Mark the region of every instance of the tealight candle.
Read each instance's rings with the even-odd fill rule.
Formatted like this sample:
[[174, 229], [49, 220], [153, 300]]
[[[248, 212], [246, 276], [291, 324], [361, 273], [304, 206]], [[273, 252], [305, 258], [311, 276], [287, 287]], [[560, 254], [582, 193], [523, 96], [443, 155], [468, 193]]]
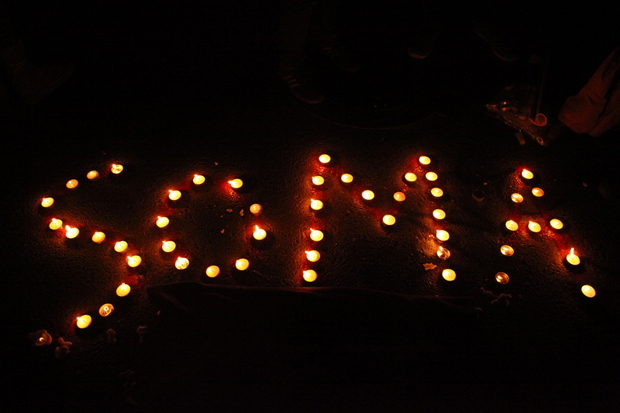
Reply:
[[312, 251], [305, 251], [307, 259], [311, 262], [315, 262], [319, 260], [320, 258], [320, 254], [319, 252], [315, 250], [310, 250]]
[[321, 176], [313, 176], [312, 178], [312, 182], [313, 184], [318, 186], [323, 185], [324, 181], [324, 178]]
[[169, 199], [175, 201], [181, 198], [182, 194], [180, 191], [176, 190], [169, 190], [169, 196], [168, 194]]
[[382, 220], [385, 225], [390, 226], [395, 224], [396, 220], [394, 216], [388, 214], [384, 216]]
[[313, 241], [317, 242], [321, 241], [324, 237], [323, 231], [311, 229], [310, 237]]
[[511, 231], [515, 231], [518, 230], [519, 226], [518, 225], [515, 221], [511, 220], [507, 220], [505, 224], [506, 228]]
[[113, 174], [120, 174], [123, 170], [124, 169], [123, 165], [119, 164], [112, 164], [110, 169]]
[[346, 173], [341, 176], [341, 181], [344, 183], [351, 183], [353, 180], [353, 176], [350, 174]]
[[95, 170], [92, 170], [87, 173], [87, 178], [90, 180], [94, 180], [98, 178], [99, 178], [99, 172]]
[[323, 202], [319, 200], [317, 200], [311, 199], [311, 209], [315, 210], [319, 210], [323, 208]]
[[192, 180], [192, 182], [196, 185], [201, 185], [205, 182], [206, 178], [202, 175], [198, 174], [195, 174]]
[[253, 233], [253, 238], [257, 240], [262, 240], [266, 238], [267, 234], [265, 230], [256, 225], [255, 227], [255, 231]]
[[233, 189], [238, 189], [242, 187], [243, 186], [243, 182], [241, 179], [237, 178], [229, 181], [228, 182]]
[[132, 256], [127, 256], [127, 262], [129, 266], [133, 268], [139, 266], [142, 260], [140, 256], [136, 255]]
[[511, 246], [507, 245], [503, 245], [500, 249], [501, 254], [502, 254], [505, 256], [511, 256], [514, 254], [514, 250]]
[[49, 228], [52, 230], [56, 230], [60, 229], [63, 225], [63, 224], [62, 220], [54, 218], [52, 218], [51, 223], [50, 221]]
[[428, 181], [436, 181], [438, 179], [438, 175], [436, 173], [432, 172], [427, 172], [425, 176]]
[[417, 177], [415, 173], [409, 172], [407, 173], [406, 173], [404, 177], [407, 182], [415, 182], [417, 179]]
[[251, 213], [256, 215], [260, 214], [262, 210], [262, 206], [259, 204], [253, 204], [249, 207]]
[[429, 165], [431, 163], [431, 159], [429, 157], [425, 156], [420, 156], [419, 159], [418, 158], [420, 164], [425, 165]]
[[571, 248], [570, 252], [566, 257], [567, 262], [572, 265], [576, 265], [575, 266], [580, 264], [580, 258], [574, 252], [574, 248]]
[[189, 265], [189, 260], [186, 258], [182, 257], [178, 257], [175, 263], [175, 267], [180, 270], [182, 270], [186, 269]]
[[431, 191], [432, 196], [436, 197], [440, 197], [443, 196], [443, 190], [439, 188], [435, 187], [436, 188], [432, 188]]
[[66, 233], [67, 234], [65, 234], [67, 238], [72, 239], [77, 237], [79, 233], [79, 229], [75, 227], [72, 227], [68, 225], [65, 226]]
[[513, 193], [511, 196], [511, 200], [515, 203], [519, 203], [523, 202], [524, 199], [522, 195], [518, 193]]
[[534, 174], [530, 171], [526, 169], [523, 169], [521, 173], [521, 176], [526, 179], [532, 179], [534, 176]]
[[128, 247], [128, 245], [126, 241], [119, 241], [115, 243], [114, 250], [117, 252], [121, 253], [125, 251]]
[[589, 298], [593, 298], [596, 294], [596, 292], [594, 288], [592, 286], [588, 285], [583, 285], [581, 289], [582, 293], [587, 297]]
[[434, 209], [432, 213], [433, 217], [438, 220], [443, 220], [446, 216], [446, 212], [441, 209]]
[[445, 260], [449, 258], [451, 254], [449, 250], [446, 248], [442, 246], [439, 246], [436, 253], [439, 258]]
[[498, 272], [495, 277], [495, 279], [498, 283], [503, 284], [507, 284], [509, 281], [509, 276], [504, 272]]
[[403, 202], [406, 198], [406, 195], [402, 192], [395, 192], [393, 196], [395, 200], [399, 202]]
[[562, 221], [558, 219], [551, 219], [550, 222], [550, 226], [555, 229], [558, 230], [562, 229], [563, 227], [564, 226]]
[[122, 283], [118, 288], [117, 286], [116, 292], [117, 296], [122, 297], [124, 297], [128, 295], [131, 290], [131, 287], [128, 285], [124, 283]]
[[450, 236], [448, 232], [444, 230], [437, 230], [436, 233], [436, 237], [441, 241], [446, 241], [448, 240]]
[[326, 154], [323, 154], [319, 156], [319, 162], [323, 164], [327, 164], [331, 161], [331, 157], [330, 156]]
[[105, 240], [105, 233], [98, 231], [94, 233], [92, 237], [92, 241], [99, 244]]
[[456, 277], [456, 274], [454, 270], [450, 269], [444, 269], [442, 272], [442, 277], [447, 281], [454, 281]]
[[112, 312], [113, 312], [114, 308], [112, 304], [107, 303], [105, 304], [104, 304], [100, 307], [99, 312], [100, 316], [105, 317], [109, 316]]
[[173, 241], [162, 241], [162, 250], [165, 252], [169, 253], [175, 250], [176, 246], [176, 243]]
[[373, 191], [369, 190], [366, 190], [362, 192], [362, 197], [366, 200], [370, 200], [374, 199], [375, 195]]
[[532, 194], [536, 197], [542, 197], [544, 195], [544, 191], [540, 188], [537, 187], [532, 189]]
[[317, 277], [317, 273], [313, 270], [306, 270], [304, 271], [303, 272], [303, 277], [306, 282], [313, 282], [315, 281]]
[[87, 328], [91, 323], [92, 321], [92, 317], [88, 315], [84, 315], [77, 317], [76, 322], [78, 328], [83, 329]]
[[529, 221], [528, 225], [528, 229], [532, 232], [537, 233], [541, 231], [541, 227], [538, 223], [533, 221]]
[[235, 266], [237, 270], [242, 271], [243, 271], [247, 270], [249, 266], [249, 262], [247, 259], [243, 258], [236, 260]]
[[218, 276], [220, 272], [220, 268], [219, 267], [215, 265], [210, 265], [206, 270], [206, 275], [210, 278], [214, 278]]
[[47, 197], [42, 199], [41, 204], [42, 207], [47, 208], [53, 205], [54, 201], [55, 200], [51, 197]]
[[78, 182], [76, 179], [71, 179], [66, 183], [66, 187], [70, 189], [73, 189], [77, 187], [79, 183]]
[[169, 223], [169, 218], [165, 217], [158, 216], [156, 221], [156, 225], [157, 227], [162, 228], [166, 227]]

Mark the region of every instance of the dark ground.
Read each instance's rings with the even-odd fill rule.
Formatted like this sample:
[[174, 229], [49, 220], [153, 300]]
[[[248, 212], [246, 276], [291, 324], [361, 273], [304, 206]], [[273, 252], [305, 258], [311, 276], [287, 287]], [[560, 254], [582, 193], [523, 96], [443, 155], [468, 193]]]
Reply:
[[[541, 148], [531, 140], [521, 147], [512, 131], [483, 108], [504, 85], [537, 82], [540, 67], [522, 61], [509, 64], [499, 61], [463, 20], [453, 20], [436, 51], [423, 63], [408, 58], [397, 23], [400, 15], [366, 4], [342, 18], [348, 41], [365, 54], [365, 68], [355, 75], [343, 75], [319, 61], [316, 77], [325, 90], [326, 103], [312, 108], [295, 101], [274, 74], [276, 3], [247, 4], [233, 1], [181, 4], [65, 3], [35, 10], [27, 1], [11, 8], [35, 64], [76, 62], [72, 79], [36, 106], [5, 105], [1, 114], [5, 196], [4, 277], [5, 373], [11, 382], [3, 411], [430, 411], [617, 411], [619, 396], [617, 207], [603, 199], [596, 190], [601, 170], [574, 141], [556, 149]], [[553, 116], [565, 98], [578, 90], [614, 45], [612, 26], [591, 24], [604, 14], [591, 7], [586, 15], [578, 6], [558, 16], [556, 9], [530, 23], [528, 50], [542, 55], [553, 45], [546, 106]], [[428, 154], [447, 196], [430, 202], [423, 179], [410, 187], [393, 231], [376, 224], [378, 214], [394, 208], [391, 193], [404, 187], [400, 177], [420, 154]], [[319, 224], [327, 234], [313, 287], [348, 288], [313, 292], [289, 287], [309, 287], [300, 279], [306, 235], [301, 230]], [[167, 232], [193, 260], [183, 273], [172, 268], [172, 260], [157, 251], [161, 235], [153, 229], [152, 219], [163, 210], [175, 218]], [[314, 193], [309, 183], [319, 153], [330, 152], [339, 163], [325, 171], [327, 211], [313, 217], [304, 204]], [[109, 245], [92, 245], [86, 228], [102, 228], [111, 240], [120, 236], [139, 248], [145, 264], [130, 272]], [[559, 216], [567, 225], [563, 233], [507, 234], [502, 228], [503, 220]], [[530, 199], [517, 209], [508, 201], [511, 191], [528, 188], [514, 174], [524, 165], [535, 171], [547, 195], [537, 203]], [[434, 257], [432, 202], [446, 209], [452, 256], [446, 263]], [[265, 248], [243, 241], [252, 218], [238, 213], [256, 201], [266, 207], [261, 219], [273, 238]], [[31, 348], [26, 335], [40, 328], [74, 343], [69, 356], [55, 360], [52, 348]], [[51, 213], [76, 222], [85, 229], [76, 242], [68, 242], [45, 228]], [[366, 207], [336, 180], [340, 169], [354, 173], [356, 188], [371, 187], [377, 194], [376, 207]], [[83, 174], [92, 169], [103, 170], [113, 161], [126, 165], [124, 174], [88, 183]], [[179, 316], [161, 291], [174, 295], [197, 311], [193, 317]], [[561, 264], [566, 246], [575, 246], [584, 264], [574, 271]], [[248, 189], [236, 196], [221, 189], [231, 176], [244, 176]], [[185, 188], [184, 204], [170, 207], [162, 194], [169, 188]], [[253, 266], [246, 274], [231, 270], [233, 257], [249, 255]], [[156, 287], [177, 282], [200, 282], [229, 291], [194, 285], [187, 292]], [[84, 312], [93, 315], [93, 326], [76, 332], [71, 321]], [[199, 170], [209, 177], [204, 189], [191, 188], [187, 178]], [[494, 304], [480, 289], [512, 295], [508, 305]], [[212, 280], [202, 275], [208, 263], [219, 262], [223, 274]], [[95, 314], [103, 302], [113, 302], [117, 311], [105, 320]], [[122, 281], [132, 284], [132, 294], [121, 301], [113, 289]], [[459, 274], [453, 283], [444, 282], [439, 271], [448, 264]], [[121, 372], [135, 371], [136, 385], [126, 393]], [[588, 300], [579, 293], [581, 284], [593, 284], [599, 295]], [[37, 205], [42, 196], [52, 195], [58, 203], [47, 212]], [[493, 280], [496, 271], [507, 271], [512, 281], [503, 287]], [[510, 243], [518, 252], [509, 259], [498, 254], [502, 243]], [[81, 187], [69, 194], [63, 185], [70, 178], [80, 179]], [[117, 344], [105, 342], [107, 328], [117, 331]], [[137, 326], [149, 327], [143, 343], [138, 342]], [[478, 188], [486, 193], [479, 203], [470, 194]], [[423, 264], [433, 262], [439, 267], [425, 272]], [[246, 290], [240, 287], [264, 287], [268, 290]]]

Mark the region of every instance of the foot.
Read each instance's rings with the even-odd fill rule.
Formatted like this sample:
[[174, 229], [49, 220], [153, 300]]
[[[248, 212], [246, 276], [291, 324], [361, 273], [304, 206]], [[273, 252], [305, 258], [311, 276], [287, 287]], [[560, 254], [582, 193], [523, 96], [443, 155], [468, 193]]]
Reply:
[[280, 66], [278, 71], [279, 75], [294, 96], [301, 101], [310, 104], [319, 104], [324, 100], [324, 96], [316, 90], [316, 89], [301, 72], [301, 69], [297, 67], [285, 66]]

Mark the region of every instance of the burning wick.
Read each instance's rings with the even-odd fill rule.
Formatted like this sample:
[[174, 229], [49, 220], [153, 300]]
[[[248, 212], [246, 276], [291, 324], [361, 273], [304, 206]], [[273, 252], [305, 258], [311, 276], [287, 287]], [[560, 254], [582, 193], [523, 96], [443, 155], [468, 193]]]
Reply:
[[436, 197], [440, 197], [443, 196], [443, 190], [439, 188], [435, 187], [436, 188], [432, 188], [431, 191], [432, 196]]
[[563, 227], [563, 223], [561, 220], [557, 219], [554, 219], [550, 220], [550, 226], [555, 229], [558, 230], [562, 229]]
[[519, 228], [518, 224], [515, 221], [511, 220], [507, 220], [505, 224], [506, 228], [511, 231], [515, 231]]
[[178, 257], [175, 263], [175, 267], [180, 270], [182, 270], [186, 269], [189, 265], [189, 260], [186, 258], [182, 257]]
[[403, 202], [406, 198], [406, 195], [402, 192], [395, 192], [393, 196], [395, 200], [399, 202]]
[[98, 178], [99, 178], [99, 172], [95, 170], [93, 170], [87, 173], [87, 178], [90, 180], [94, 180]]
[[425, 156], [420, 156], [419, 159], [418, 158], [420, 164], [425, 165], [429, 165], [431, 163], [431, 159], [429, 157]]
[[370, 200], [374, 199], [375, 195], [373, 191], [369, 190], [366, 190], [362, 192], [362, 197], [366, 200]]
[[253, 233], [253, 238], [257, 240], [262, 240], [266, 238], [267, 234], [265, 230], [260, 228], [257, 224], [255, 227], [255, 231]]
[[92, 241], [99, 244], [105, 240], [105, 234], [102, 232], [98, 231], [94, 233], [92, 237]]
[[127, 256], [127, 262], [129, 266], [133, 268], [139, 266], [142, 260], [140, 256], [136, 255], [132, 256]]
[[446, 217], [446, 213], [441, 209], [435, 209], [432, 213], [433, 217], [438, 220], [442, 220]]
[[580, 259], [574, 252], [574, 248], [571, 248], [570, 252], [566, 257], [567, 262], [572, 265], [576, 266], [580, 264]]
[[521, 173], [521, 175], [524, 179], [528, 179], [528, 180], [533, 178], [534, 176], [534, 174], [530, 171], [526, 169], [523, 169]]
[[56, 230], [60, 229], [63, 225], [63, 224], [62, 220], [54, 218], [52, 218], [51, 223], [50, 221], [49, 228], [52, 230]]
[[87, 315], [84, 315], [77, 317], [76, 322], [77, 320], [77, 327], [81, 329], [85, 329], [86, 328], [91, 324], [92, 320], [91, 316]]
[[66, 183], [66, 187], [70, 189], [73, 189], [77, 187], [78, 185], [78, 181], [75, 179], [71, 179]]
[[181, 198], [182, 194], [180, 191], [176, 190], [169, 190], [169, 199], [175, 201]]
[[436, 237], [441, 241], [446, 241], [448, 240], [450, 236], [448, 232], [444, 230], [437, 230], [436, 233]]
[[109, 316], [112, 312], [113, 312], [114, 308], [112, 304], [106, 303], [100, 307], [99, 312], [100, 316], [105, 317]]
[[173, 241], [162, 241], [162, 250], [165, 252], [169, 253], [175, 250], [176, 246], [176, 243]]
[[121, 253], [125, 251], [128, 247], [128, 245], [126, 241], [119, 241], [115, 243], [114, 251]]
[[442, 272], [442, 277], [447, 281], [454, 281], [456, 277], [456, 272], [451, 269], [444, 269]]
[[524, 199], [522, 195], [518, 193], [513, 193], [511, 196], [511, 200], [515, 203], [519, 203], [523, 202]]
[[42, 199], [41, 204], [42, 207], [47, 208], [52, 206], [54, 202], [54, 199], [51, 197], [47, 197]]
[[502, 272], [498, 272], [495, 277], [495, 279], [498, 283], [503, 284], [507, 284], [509, 281], [509, 277], [506, 273]]
[[501, 245], [500, 251], [503, 255], [507, 256], [511, 256], [514, 254], [514, 250], [511, 246], [507, 245], [503, 245], [502, 247]]
[[243, 258], [236, 260], [235, 267], [240, 271], [245, 271], [249, 266], [249, 262], [247, 259]]
[[417, 175], [416, 177], [415, 173], [409, 172], [407, 173], [406, 173], [404, 177], [407, 182], [415, 182], [417, 179]]
[[323, 208], [323, 202], [319, 200], [317, 200], [311, 199], [311, 209], [315, 210], [319, 210]]
[[438, 179], [438, 175], [436, 173], [432, 172], [427, 172], [425, 176], [428, 181], [436, 181]]
[[114, 174], [119, 174], [124, 170], [123, 165], [119, 164], [112, 164], [111, 167], [111, 172]]
[[581, 289], [582, 293], [587, 297], [589, 298], [593, 298], [596, 294], [596, 292], [594, 288], [592, 286], [588, 285], [583, 285]]
[[319, 156], [319, 162], [323, 164], [327, 164], [331, 161], [331, 157], [330, 156], [326, 154], [323, 154]]
[[166, 227], [169, 223], [169, 219], [167, 217], [163, 217], [159, 216], [158, 215], [156, 223], [157, 227], [162, 228]]
[[313, 270], [306, 270], [304, 271], [303, 272], [303, 277], [306, 282], [313, 282], [315, 281], [317, 277], [317, 273]]
[[124, 283], [122, 283], [116, 290], [116, 294], [120, 297], [124, 297], [128, 295], [131, 290], [131, 287], [128, 285]]
[[310, 237], [313, 241], [318, 242], [322, 240], [323, 240], [324, 236], [323, 232], [319, 230], [310, 229], [311, 232]]
[[206, 275], [210, 278], [214, 278], [218, 276], [220, 272], [220, 271], [219, 267], [215, 265], [210, 265], [206, 270]]
[[195, 174], [192, 181], [196, 185], [201, 185], [205, 182], [206, 178], [202, 175], [198, 174]]
[[341, 176], [341, 181], [344, 183], [351, 183], [353, 180], [353, 176], [350, 174], [349, 174], [346, 173]]
[[70, 239], [76, 238], [77, 237], [79, 233], [79, 229], [75, 227], [72, 227], [68, 225], [65, 226], [66, 232], [66, 237]]
[[396, 220], [394, 216], [387, 214], [389, 215], [385, 215], [382, 220], [385, 225], [390, 226], [395, 224]]
[[444, 246], [439, 246], [436, 253], [439, 258], [445, 260], [449, 258], [451, 254], [449, 250], [448, 249], [443, 247]]
[[237, 178], [229, 181], [228, 182], [233, 189], [238, 189], [242, 187], [243, 186], [243, 182], [242, 180]]
[[315, 250], [310, 250], [312, 251], [305, 251], [307, 259], [311, 262], [315, 262], [319, 260], [320, 258], [320, 254], [319, 252]]
[[251, 213], [256, 215], [260, 214], [262, 210], [262, 206], [259, 204], [253, 204], [249, 207]]
[[536, 197], [542, 197], [544, 195], [544, 191], [540, 188], [537, 187], [532, 189], [532, 194]]
[[320, 186], [324, 184], [324, 178], [321, 176], [313, 176], [312, 179], [312, 183], [317, 186]]
[[538, 223], [533, 221], [529, 221], [528, 225], [528, 229], [532, 232], [537, 233], [541, 231], [541, 227]]

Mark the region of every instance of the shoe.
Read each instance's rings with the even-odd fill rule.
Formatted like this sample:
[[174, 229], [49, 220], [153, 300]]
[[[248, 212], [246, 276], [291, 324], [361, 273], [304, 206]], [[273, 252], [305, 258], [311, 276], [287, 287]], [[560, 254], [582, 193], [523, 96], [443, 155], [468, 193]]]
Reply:
[[335, 66], [344, 71], [350, 73], [354, 73], [360, 70], [361, 64], [351, 55], [342, 51], [342, 50], [332, 47], [327, 46], [321, 49], [322, 54], [326, 56]]
[[513, 46], [508, 43], [505, 37], [491, 32], [489, 29], [481, 28], [474, 30], [479, 37], [488, 43], [495, 56], [501, 60], [507, 62], [512, 62], [518, 60], [520, 56]]
[[301, 101], [310, 104], [319, 104], [324, 100], [324, 96], [317, 91], [314, 86], [309, 83], [307, 78], [301, 73], [301, 69], [297, 67], [285, 66], [280, 66], [278, 71], [279, 75], [294, 96]]

